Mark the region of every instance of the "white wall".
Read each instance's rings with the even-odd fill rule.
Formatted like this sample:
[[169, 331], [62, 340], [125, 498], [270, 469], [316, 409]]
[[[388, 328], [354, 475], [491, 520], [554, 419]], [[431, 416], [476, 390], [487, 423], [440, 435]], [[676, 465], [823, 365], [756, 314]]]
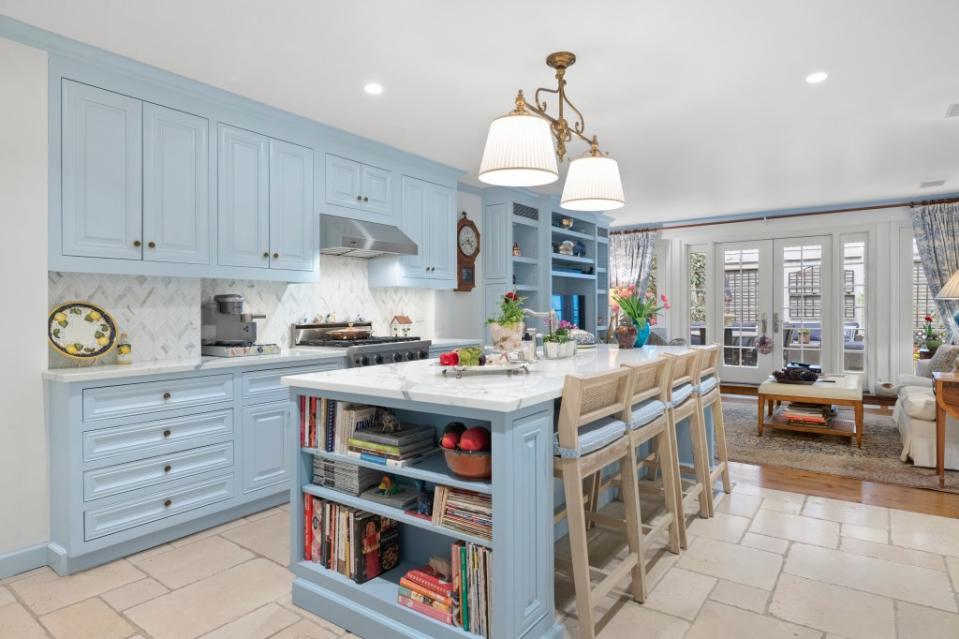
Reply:
[[45, 325], [47, 308], [47, 56], [45, 52], [0, 38], [0, 208], [8, 240], [0, 254], [0, 271], [3, 275], [6, 311], [0, 314], [0, 334], [5, 335], [0, 383], [0, 554], [48, 541], [49, 532], [46, 428], [44, 423], [41, 372], [47, 364]]
[[476, 278], [477, 286], [470, 292], [437, 291], [435, 305], [435, 323], [437, 336], [479, 339], [485, 339], [485, 311], [483, 285], [483, 258], [485, 250], [482, 221], [482, 201], [481, 196], [459, 191], [457, 201], [457, 220], [462, 212], [466, 210], [468, 218], [476, 224], [480, 232], [480, 253], [476, 261]]

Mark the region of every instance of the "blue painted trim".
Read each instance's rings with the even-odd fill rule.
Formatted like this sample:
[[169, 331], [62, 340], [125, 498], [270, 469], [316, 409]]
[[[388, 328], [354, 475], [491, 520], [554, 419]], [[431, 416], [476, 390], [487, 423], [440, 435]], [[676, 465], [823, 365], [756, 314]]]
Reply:
[[668, 229], [675, 226], [680, 226], [721, 222], [750, 221], [760, 218], [775, 218], [807, 213], [816, 213], [843, 212], [850, 208], [852, 213], [856, 209], [883, 206], [907, 206], [918, 201], [952, 198], [959, 198], [959, 192], [920, 194], [877, 200], [872, 200], [835, 204], [767, 210], [709, 216], [679, 220], [672, 222], [613, 226], [611, 230], [620, 231], [651, 229]]
[[5, 578], [15, 575], [47, 565], [47, 543], [40, 544], [23, 548], [4, 554], [0, 555], [0, 578]]
[[484, 189], [473, 185], [461, 182], [457, 182], [457, 188], [458, 192], [462, 192], [471, 194], [479, 196], [483, 196]]

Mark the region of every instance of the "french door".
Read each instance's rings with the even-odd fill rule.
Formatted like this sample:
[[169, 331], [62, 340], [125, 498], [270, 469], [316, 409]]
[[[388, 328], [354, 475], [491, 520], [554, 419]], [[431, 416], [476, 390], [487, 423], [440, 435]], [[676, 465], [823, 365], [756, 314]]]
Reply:
[[808, 237], [721, 243], [717, 245], [714, 282], [715, 318], [721, 327], [723, 355], [720, 364], [720, 376], [726, 382], [756, 384], [766, 380], [771, 372], [790, 362], [800, 362], [829, 368], [835, 331], [831, 321], [832, 286], [831, 245], [829, 236]]

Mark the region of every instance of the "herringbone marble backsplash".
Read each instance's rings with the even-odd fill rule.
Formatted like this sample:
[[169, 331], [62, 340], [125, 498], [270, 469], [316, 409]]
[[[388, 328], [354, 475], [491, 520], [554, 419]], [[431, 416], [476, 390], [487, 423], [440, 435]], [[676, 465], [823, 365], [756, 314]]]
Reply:
[[[299, 284], [248, 280], [203, 279], [49, 272], [48, 295], [50, 306], [73, 300], [89, 301], [99, 305], [112, 314], [121, 331], [128, 333], [133, 349], [134, 362], [198, 357], [200, 353], [200, 304], [219, 293], [236, 292], [245, 296], [249, 312], [267, 314], [266, 320], [258, 320], [258, 341], [289, 347], [291, 323], [305, 319], [312, 320], [315, 315], [333, 313], [339, 321], [361, 315], [373, 321], [376, 334], [388, 334], [390, 320], [394, 314], [406, 314], [416, 322], [416, 331], [423, 337], [433, 337], [435, 333], [434, 317], [435, 295], [433, 291], [401, 288], [371, 289], [368, 284], [366, 260], [322, 255], [320, 282]], [[50, 367], [68, 367], [76, 365], [50, 351]], [[113, 361], [112, 355], [101, 362], [107, 365]]]

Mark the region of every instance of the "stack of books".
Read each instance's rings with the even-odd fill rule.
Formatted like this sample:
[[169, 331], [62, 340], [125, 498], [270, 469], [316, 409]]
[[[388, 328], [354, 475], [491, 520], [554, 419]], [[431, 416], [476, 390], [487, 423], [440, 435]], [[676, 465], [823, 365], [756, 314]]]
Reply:
[[400, 579], [397, 599], [398, 603], [448, 625], [455, 625], [454, 613], [458, 611], [458, 604], [454, 597], [454, 586], [452, 581], [438, 574], [429, 566], [411, 569]]
[[817, 426], [824, 426], [828, 425], [835, 412], [833, 408], [828, 406], [798, 402], [791, 402], [782, 409], [781, 413], [782, 417], [792, 424], [805, 424]]
[[451, 560], [454, 589], [454, 600], [458, 602], [454, 615], [454, 624], [469, 632], [489, 638], [491, 629], [490, 618], [490, 577], [492, 570], [492, 551], [488, 548], [474, 544], [458, 541], [453, 544]]
[[379, 484], [382, 478], [382, 474], [379, 470], [363, 467], [343, 461], [335, 461], [313, 456], [313, 483], [325, 487], [330, 488], [356, 496], [360, 495], [364, 491]]
[[434, 493], [433, 516], [433, 523], [464, 532], [488, 540], [492, 540], [492, 508], [490, 495], [467, 490], [437, 485]]
[[300, 440], [303, 447], [320, 449], [325, 451], [343, 454], [347, 453], [347, 442], [356, 431], [372, 428], [376, 418], [376, 407], [342, 402], [322, 398], [301, 396], [299, 400], [300, 408]]
[[396, 522], [385, 517], [332, 502], [306, 494], [304, 498], [304, 557], [349, 578], [358, 583], [362, 583], [382, 574], [398, 565], [400, 553], [400, 528]]
[[435, 443], [435, 429], [430, 426], [404, 425], [393, 431], [387, 431], [381, 428], [355, 429], [347, 442], [347, 454], [366, 461], [388, 466], [402, 467], [417, 463], [427, 456], [435, 453], [439, 450]]

